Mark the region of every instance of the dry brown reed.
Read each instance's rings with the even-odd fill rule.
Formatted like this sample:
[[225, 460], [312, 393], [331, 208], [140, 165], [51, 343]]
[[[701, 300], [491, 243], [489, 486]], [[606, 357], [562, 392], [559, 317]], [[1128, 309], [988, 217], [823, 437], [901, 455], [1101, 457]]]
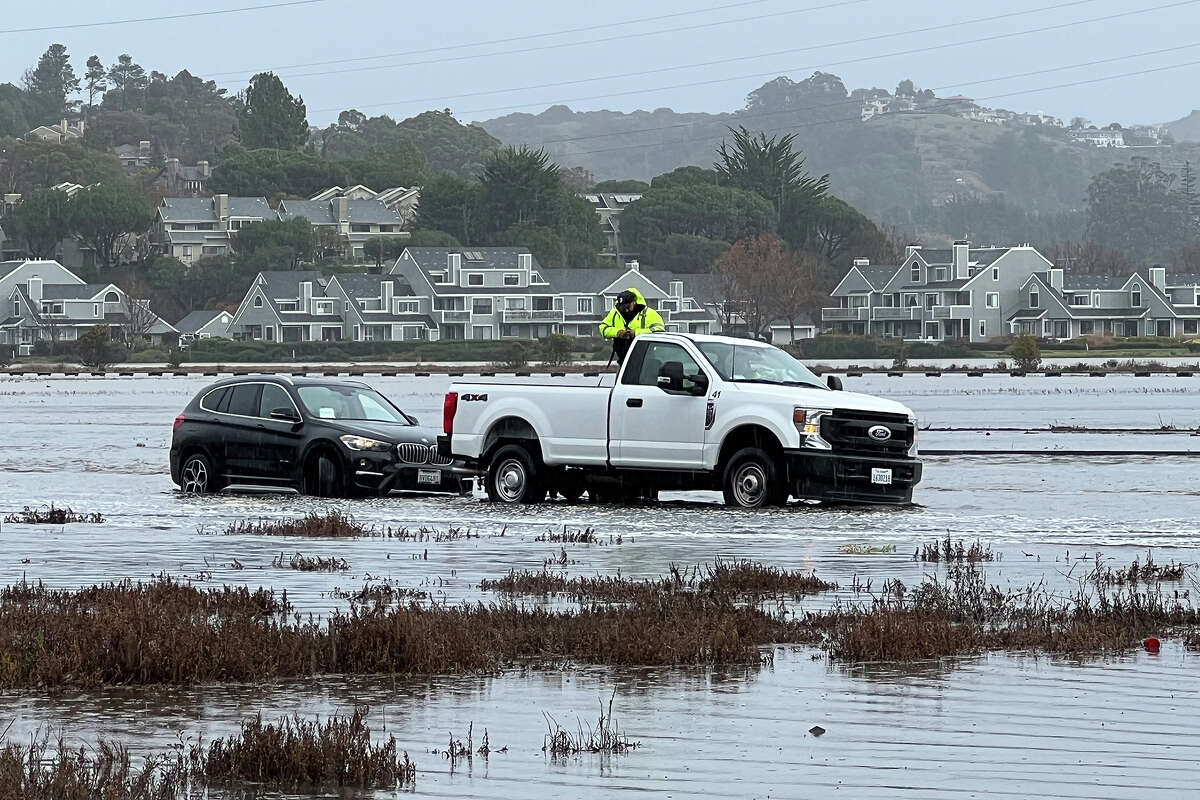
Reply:
[[187, 771], [181, 754], [155, 755], [142, 759], [137, 766], [126, 747], [102, 740], [95, 747], [72, 749], [59, 737], [53, 744], [47, 734], [41, 733], [25, 745], [0, 740], [0, 799], [5, 800], [147, 800], [171, 800], [182, 795], [187, 785]]
[[194, 746], [189, 755], [193, 774], [203, 778], [207, 785], [236, 785], [252, 783], [263, 788], [298, 790], [346, 788], [367, 789], [395, 789], [415, 783], [416, 768], [406, 752], [400, 754], [393, 736], [378, 744], [373, 743], [366, 721], [367, 707], [357, 707], [350, 717], [330, 717], [322, 723], [297, 716], [282, 718], [277, 724], [265, 723], [260, 716], [243, 722], [239, 733], [212, 742], [208, 747]]
[[1159, 564], [1153, 560], [1152, 553], [1148, 551], [1144, 563], [1136, 557], [1128, 567], [1115, 569], [1105, 565], [1098, 553], [1095, 558], [1095, 565], [1089, 577], [1089, 581], [1097, 585], [1116, 586], [1125, 586], [1148, 585], [1160, 582], [1181, 582], [1187, 575], [1189, 565], [1177, 562], [1169, 562], [1165, 564]]
[[534, 538], [538, 542], [584, 544], [621, 544], [625, 541], [623, 535], [605, 537], [596, 533], [591, 527], [573, 530], [564, 525], [562, 531], [550, 530]]
[[640, 747], [640, 742], [632, 740], [625, 734], [621, 732], [612, 715], [612, 706], [615, 690], [609, 700], [607, 710], [601, 702], [598, 720], [595, 728], [582, 722], [577, 722], [577, 729], [574, 733], [561, 727], [550, 715], [544, 712], [548, 730], [544, 738], [543, 751], [555, 759], [586, 753], [603, 754], [621, 754]]
[[378, 535], [376, 529], [358, 522], [354, 517], [336, 510], [325, 512], [309, 512], [302, 517], [278, 520], [263, 519], [257, 520], [244, 520], [232, 523], [221, 532], [226, 535], [291, 536], [323, 538], [353, 538]]
[[407, 587], [396, 586], [392, 581], [386, 579], [379, 583], [365, 583], [359, 590], [345, 590], [337, 587], [331, 591], [330, 595], [335, 598], [348, 600], [352, 603], [383, 604], [393, 603], [402, 600], [423, 600], [428, 598], [429, 594], [424, 590]]
[[338, 557], [305, 556], [302, 552], [293, 554], [290, 559], [285, 560], [285, 553], [282, 552], [272, 560], [272, 567], [281, 568], [286, 567], [296, 571], [311, 572], [321, 571], [332, 572], [349, 570], [350, 566], [346, 560]]
[[996, 561], [998, 556], [994, 554], [989, 546], [985, 546], [978, 540], [967, 546], [961, 539], [953, 543], [948, 533], [944, 540], [927, 543], [918, 548], [913, 557], [914, 561], [938, 563], [973, 563]]
[[70, 523], [82, 523], [99, 524], [105, 522], [105, 518], [98, 512], [80, 513], [73, 511], [70, 507], [64, 508], [57, 507], [52, 503], [44, 507], [34, 508], [26, 506], [19, 512], [8, 514], [3, 519], [3, 523], [64, 525]]

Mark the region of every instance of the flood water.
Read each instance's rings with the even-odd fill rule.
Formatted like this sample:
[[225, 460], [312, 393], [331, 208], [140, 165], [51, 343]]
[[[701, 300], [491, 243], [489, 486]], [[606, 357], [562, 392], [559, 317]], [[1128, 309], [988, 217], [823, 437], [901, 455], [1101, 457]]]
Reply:
[[[447, 601], [486, 599], [478, 581], [552, 561], [567, 575], [661, 576], [669, 567], [739, 558], [813, 571], [842, 588], [792, 605], [798, 611], [856, 598], [852, 585], [898, 577], [910, 586], [939, 568], [912, 560], [915, 548], [938, 537], [980, 539], [1001, 557], [985, 569], [991, 582], [1019, 587], [1038, 579], [1067, 592], [1098, 555], [1115, 567], [1151, 550], [1156, 561], [1200, 562], [1200, 461], [1196, 461], [1200, 377], [988, 377], [847, 378], [847, 389], [887, 395], [911, 406], [920, 418], [922, 449], [972, 451], [968, 456], [930, 456], [912, 509], [856, 509], [798, 505], [762, 513], [726, 511], [713, 493], [667, 494], [659, 505], [628, 509], [582, 504], [506, 509], [472, 498], [414, 497], [334, 503], [290, 496], [183, 497], [174, 492], [166, 467], [172, 418], [210, 378], [0, 378], [0, 514], [48, 503], [104, 513], [105, 524], [53, 527], [6, 524], [0, 530], [0, 580], [38, 580], [64, 587], [165, 573], [206, 582], [284, 587], [299, 609], [323, 614], [342, 604], [332, 593], [385, 579]], [[81, 738], [114, 737], [147, 749], [167, 747], [181, 733], [211, 739], [229, 732], [247, 715], [328, 714], [368, 702], [372, 727], [393, 734], [419, 765], [416, 795], [455, 797], [605, 797], [651, 793], [674, 797], [985, 797], [1195, 797], [1200, 780], [1200, 658], [1169, 639], [1161, 651], [1080, 662], [1010, 653], [897, 668], [831, 664], [820, 651], [775, 647], [773, 666], [743, 670], [627, 670], [511, 671], [498, 676], [436, 676], [420, 680], [326, 679], [274, 684], [0, 695], [0, 725], [19, 738], [38, 727], [66, 725]], [[368, 538], [330, 542], [218, 534], [230, 521], [287, 517], [332, 505], [377, 526], [471, 530], [471, 537], [439, 542]], [[546, 712], [566, 727], [591, 720], [615, 689], [616, 721], [641, 747], [629, 754], [551, 761], [541, 751]], [[447, 378], [364, 378], [427, 422], [437, 422]], [[455, 766], [431, 751], [471, 724], [509, 752]], [[270, 566], [279, 552], [345, 558], [346, 573], [302, 573]], [[561, 529], [594, 528], [600, 543], [559, 545], [546, 539]], [[866, 555], [843, 552], [855, 544], [896, 550]], [[1050, 425], [1106, 430], [1050, 433]], [[818, 739], [807, 732], [818, 723], [828, 731]]]

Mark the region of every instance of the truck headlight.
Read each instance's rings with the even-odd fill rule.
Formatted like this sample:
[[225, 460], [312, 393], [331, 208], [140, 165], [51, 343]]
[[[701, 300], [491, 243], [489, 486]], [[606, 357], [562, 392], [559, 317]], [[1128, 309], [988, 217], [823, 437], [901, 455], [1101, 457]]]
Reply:
[[916, 458], [918, 455], [918, 429], [916, 417], [910, 417], [909, 422], [913, 428], [913, 434], [912, 443], [906, 454], [912, 458]]
[[801, 447], [813, 449], [831, 450], [832, 446], [821, 437], [821, 419], [832, 412], [827, 409], [812, 409], [796, 407], [793, 413], [793, 421], [801, 438]]
[[391, 447], [389, 443], [365, 437], [347, 434], [339, 437], [339, 440], [348, 448], [355, 451], [367, 451], [384, 452], [388, 451]]

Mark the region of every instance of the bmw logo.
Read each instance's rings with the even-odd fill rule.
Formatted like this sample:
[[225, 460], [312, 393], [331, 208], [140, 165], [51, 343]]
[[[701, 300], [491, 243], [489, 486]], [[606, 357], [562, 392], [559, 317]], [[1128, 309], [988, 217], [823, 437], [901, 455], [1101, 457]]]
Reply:
[[881, 425], [874, 425], [868, 429], [867, 433], [870, 438], [876, 441], [881, 442], [888, 441], [892, 436], [891, 430], [887, 426]]

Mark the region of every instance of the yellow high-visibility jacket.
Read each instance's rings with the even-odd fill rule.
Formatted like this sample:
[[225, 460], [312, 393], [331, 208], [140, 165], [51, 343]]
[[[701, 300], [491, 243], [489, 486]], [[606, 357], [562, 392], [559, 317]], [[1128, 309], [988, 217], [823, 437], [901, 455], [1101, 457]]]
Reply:
[[631, 287], [627, 290], [634, 295], [637, 305], [635, 315], [627, 322], [624, 317], [616, 307], [612, 308], [599, 326], [601, 334], [606, 338], [613, 339], [617, 337], [620, 332], [627, 329], [633, 331], [635, 336], [650, 332], [661, 332], [666, 329], [661, 315], [655, 310], [647, 306], [643, 295], [636, 289]]

